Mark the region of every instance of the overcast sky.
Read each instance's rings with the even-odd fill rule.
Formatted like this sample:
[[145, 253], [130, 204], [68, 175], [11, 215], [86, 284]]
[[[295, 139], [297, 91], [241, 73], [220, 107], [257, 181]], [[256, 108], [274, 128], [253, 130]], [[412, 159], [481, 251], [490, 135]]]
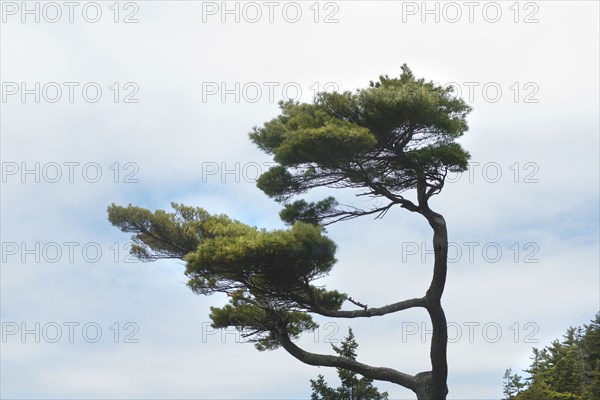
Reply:
[[[272, 161], [247, 139], [251, 128], [277, 116], [279, 99], [310, 101], [316, 90], [356, 90], [382, 74], [396, 76], [405, 62], [417, 76], [452, 86], [474, 107], [462, 144], [472, 155], [470, 172], [455, 176], [431, 205], [446, 217], [451, 245], [448, 279], [443, 301], [449, 325], [449, 399], [499, 399], [505, 368], [526, 369], [532, 347], [544, 347], [572, 326], [588, 323], [599, 309], [599, 7], [596, 1], [474, 2], [335, 1], [331, 2], [234, 2], [164, 1], [43, 3], [1, 2], [1, 231], [2, 253], [0, 310], [2, 325], [0, 398], [309, 399], [309, 380], [323, 373], [331, 385], [338, 385], [335, 370], [304, 365], [282, 350], [260, 353], [233, 331], [217, 332], [210, 329], [209, 307], [224, 305], [224, 296], [198, 297], [186, 288], [182, 262], [135, 263], [126, 255], [129, 237], [108, 224], [106, 209], [111, 202], [165, 210], [172, 200], [227, 215], [257, 227], [282, 228], [278, 205], [255, 187], [254, 180]], [[364, 217], [329, 227], [328, 234], [339, 246], [337, 266], [322, 283], [373, 307], [424, 294], [432, 274], [431, 231], [424, 219], [395, 208], [382, 221]], [[322, 326], [313, 334], [304, 334], [299, 343], [311, 351], [331, 353], [330, 344], [343, 339], [350, 322], [358, 341], [359, 361], [413, 374], [428, 369], [429, 323], [423, 310], [358, 321], [317, 318]], [[413, 399], [413, 393], [393, 384], [377, 383], [393, 399]], [[332, 195], [354, 202], [354, 193], [321, 190], [307, 195], [310, 200]]]

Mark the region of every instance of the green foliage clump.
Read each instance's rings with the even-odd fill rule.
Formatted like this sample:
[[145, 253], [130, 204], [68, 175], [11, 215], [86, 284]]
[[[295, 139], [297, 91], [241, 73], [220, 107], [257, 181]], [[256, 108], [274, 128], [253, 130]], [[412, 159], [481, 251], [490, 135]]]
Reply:
[[332, 212], [338, 204], [333, 197], [329, 197], [316, 203], [314, 202], [308, 203], [304, 200], [298, 200], [290, 204], [286, 205], [284, 209], [282, 209], [279, 215], [282, 220], [289, 225], [292, 225], [295, 221], [300, 221], [315, 225], [318, 225], [323, 218]]
[[175, 203], [170, 203], [174, 211], [170, 213], [162, 210], [158, 210], [154, 212], [143, 208], [131, 205], [124, 207], [113, 204], [108, 207], [108, 220], [122, 231], [128, 233], [133, 233], [132, 238], [134, 243], [131, 249], [131, 254], [144, 261], [150, 261], [166, 258], [181, 258], [190, 252], [195, 250], [201, 240], [213, 238], [210, 227], [215, 224], [220, 224], [230, 219], [224, 215], [211, 215], [202, 208], [185, 206]]
[[225, 293], [229, 296], [230, 302], [223, 307], [211, 307], [211, 316], [213, 328], [236, 327], [261, 350], [276, 348], [279, 344], [274, 333], [284, 325], [290, 338], [298, 337], [303, 331], [313, 330], [318, 326], [306, 311], [316, 305], [327, 310], [339, 310], [347, 295], [315, 286], [310, 283], [328, 274], [336, 262], [335, 255], [337, 247], [333, 241], [324, 235], [321, 226], [300, 221], [294, 222], [290, 229], [268, 231], [249, 226], [224, 215], [212, 215], [203, 209], [183, 206], [173, 203], [174, 212], [159, 210], [154, 212], [130, 205], [126, 207], [111, 205], [108, 210], [109, 220], [124, 232], [133, 232], [134, 245], [130, 252], [142, 260], [152, 260], [164, 258], [178, 258], [185, 261], [189, 287], [197, 294]]

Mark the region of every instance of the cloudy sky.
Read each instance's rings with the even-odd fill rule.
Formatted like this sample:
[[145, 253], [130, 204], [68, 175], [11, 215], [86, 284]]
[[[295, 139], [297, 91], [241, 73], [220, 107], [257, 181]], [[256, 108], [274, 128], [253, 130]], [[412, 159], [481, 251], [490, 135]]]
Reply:
[[[0, 394], [3, 398], [307, 399], [310, 395], [309, 380], [321, 373], [337, 385], [335, 370], [305, 366], [282, 350], [260, 353], [233, 331], [211, 330], [208, 307], [225, 303], [223, 296], [198, 297], [186, 288], [182, 262], [137, 263], [127, 253], [129, 237], [107, 223], [106, 207], [113, 203], [165, 210], [172, 201], [202, 207], [266, 229], [282, 228], [277, 204], [255, 187], [254, 180], [272, 161], [248, 140], [249, 129], [278, 115], [278, 100], [291, 98], [309, 102], [318, 90], [356, 90], [382, 74], [398, 75], [404, 62], [419, 76], [455, 88], [473, 107], [469, 131], [460, 141], [472, 155], [470, 171], [453, 177], [431, 206], [446, 216], [451, 242], [449, 275], [444, 300], [449, 324], [449, 399], [499, 399], [505, 368], [526, 369], [532, 347], [544, 347], [572, 326], [588, 322], [599, 309], [599, 3], [590, 1], [478, 2], [335, 1], [331, 2], [236, 2], [164, 1], [44, 3], [1, 2], [1, 237], [2, 251], [0, 311], [2, 324]], [[337, 267], [322, 283], [373, 307], [424, 294], [432, 272], [431, 231], [424, 220], [397, 208], [380, 221], [367, 217], [331, 226], [327, 233], [339, 246]], [[350, 322], [359, 343], [359, 361], [412, 373], [428, 369], [429, 323], [423, 311], [412, 311], [358, 321], [319, 319], [320, 329], [301, 338], [301, 346], [325, 354], [344, 337]], [[411, 392], [392, 384], [380, 383], [393, 399], [414, 399]], [[353, 202], [355, 193], [320, 191], [306, 195], [313, 200], [330, 194]]]

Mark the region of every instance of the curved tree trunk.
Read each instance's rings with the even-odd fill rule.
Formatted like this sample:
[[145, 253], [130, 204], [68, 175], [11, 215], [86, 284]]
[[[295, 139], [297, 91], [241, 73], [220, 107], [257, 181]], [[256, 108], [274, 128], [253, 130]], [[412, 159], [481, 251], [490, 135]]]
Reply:
[[441, 304], [441, 299], [445, 285], [447, 270], [447, 264], [448, 242], [446, 224], [443, 216], [430, 210], [425, 215], [434, 231], [433, 239], [434, 257], [435, 255], [433, 278], [426, 295], [426, 306], [432, 322], [432, 335], [430, 353], [432, 368], [429, 385], [429, 390], [417, 395], [419, 400], [445, 400], [448, 392], [447, 385], [448, 368], [447, 363], [447, 323], [444, 311]]

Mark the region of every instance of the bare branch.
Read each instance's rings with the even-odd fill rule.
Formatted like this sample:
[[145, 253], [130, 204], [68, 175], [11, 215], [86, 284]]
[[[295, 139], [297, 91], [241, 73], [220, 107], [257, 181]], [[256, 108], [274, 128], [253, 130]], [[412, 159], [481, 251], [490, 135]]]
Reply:
[[319, 366], [323, 366], [340, 368], [356, 372], [370, 379], [392, 382], [415, 391], [417, 383], [415, 376], [404, 373], [391, 368], [375, 367], [348, 358], [336, 356], [313, 353], [305, 351], [293, 343], [290, 339], [285, 328], [282, 328], [276, 333], [284, 349], [293, 356], [302, 362], [310, 365]]
[[413, 298], [384, 306], [373, 308], [367, 308], [365, 306], [348, 299], [353, 303], [364, 309], [360, 310], [341, 310], [337, 311], [324, 309], [317, 304], [311, 304], [310, 307], [311, 311], [324, 316], [338, 318], [352, 318], [381, 316], [407, 309], [419, 307], [426, 308], [426, 302], [425, 298]]
[[354, 300], [350, 297], [349, 296], [348, 301], [349, 301], [354, 304], [358, 306], [359, 307], [364, 308], [362, 309], [367, 310], [368, 306], [369, 305], [366, 305]]
[[386, 211], [394, 205], [394, 203], [390, 203], [387, 206], [375, 208], [370, 210], [363, 210], [355, 207], [349, 206], [345, 206], [353, 210], [338, 210], [331, 214], [326, 216], [325, 218], [336, 218], [332, 220], [322, 223], [323, 226], [329, 225], [337, 222], [342, 221], [353, 219], [361, 216], [373, 214], [380, 214], [384, 211]]

